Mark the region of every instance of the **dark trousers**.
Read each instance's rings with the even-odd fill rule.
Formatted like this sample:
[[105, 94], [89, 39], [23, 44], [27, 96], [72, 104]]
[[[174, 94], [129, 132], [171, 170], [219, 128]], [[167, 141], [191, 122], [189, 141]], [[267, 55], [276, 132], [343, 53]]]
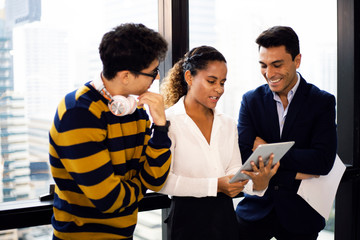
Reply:
[[171, 203], [169, 215], [165, 222], [167, 224], [168, 240], [237, 240], [238, 238], [237, 222], [232, 199], [224, 194], [218, 194], [218, 197], [206, 197], [202, 198], [188, 197], [173, 197]]
[[253, 221], [249, 222], [242, 219], [238, 215], [237, 217], [239, 229], [239, 240], [270, 240], [273, 236], [278, 240], [316, 240], [318, 236], [318, 233], [306, 234], [302, 234], [292, 233], [283, 228], [278, 220], [276, 215], [275, 210], [272, 210], [269, 215], [262, 219], [257, 221]]

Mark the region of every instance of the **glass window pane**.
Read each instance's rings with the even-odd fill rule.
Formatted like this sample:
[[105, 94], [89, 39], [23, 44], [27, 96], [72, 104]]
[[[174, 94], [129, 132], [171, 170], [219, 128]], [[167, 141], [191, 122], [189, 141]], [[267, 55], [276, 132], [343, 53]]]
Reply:
[[[264, 30], [275, 25], [285, 25], [290, 26], [297, 32], [300, 42], [300, 51], [302, 55], [302, 61], [299, 71], [307, 81], [312, 83], [336, 96], [337, 66], [337, 15], [336, 0], [329, 1], [325, 0], [314, 1], [306, 0], [296, 3], [296, 9], [293, 1], [281, 0], [268, 1], [264, 0], [249, 1], [245, 0], [189, 0], [190, 27], [190, 49], [202, 45], [210, 45], [215, 47], [223, 53], [228, 63], [228, 80], [225, 86], [225, 92], [218, 105], [219, 109], [237, 119], [242, 95], [247, 91], [265, 83], [260, 71], [258, 60], [258, 50], [254, 39]], [[319, 11], [324, 5], [328, 6], [326, 11]], [[306, 11], [307, 18], [299, 16]], [[293, 16], [298, 13], [299, 17]]]
[[[48, 132], [58, 104], [65, 94], [100, 75], [102, 66], [98, 52], [98, 47], [103, 34], [119, 24], [127, 22], [142, 23], [153, 30], [158, 30], [158, 0], [152, 0], [89, 0], [0, 0], [0, 137], [0, 150], [1, 154], [0, 163], [0, 202], [36, 198], [49, 192], [49, 184], [53, 182], [49, 171], [48, 156]], [[24, 229], [10, 230], [0, 233], [14, 236], [14, 239], [51, 239], [52, 230], [51, 225]], [[158, 86], [155, 81], [151, 89], [158, 92]], [[143, 230], [137, 230], [135, 237], [140, 234], [144, 235]], [[160, 215], [156, 213], [157, 219], [160, 223]], [[156, 222], [157, 230], [161, 229]]]
[[[302, 55], [302, 61], [299, 71], [307, 81], [335, 95], [337, 91], [337, 0], [321, 0], [317, 1], [307, 0], [299, 2], [284, 0], [257, 0], [253, 1], [243, 0], [189, 0], [190, 44], [190, 49], [202, 45], [210, 45], [222, 52], [227, 60], [228, 70], [227, 81], [225, 87], [225, 93], [218, 103], [217, 108], [237, 120], [242, 96], [246, 92], [266, 82], [261, 75], [258, 60], [258, 47], [254, 41], [263, 30], [276, 25], [283, 25], [290, 26], [297, 32], [300, 42], [300, 51]], [[325, 230], [320, 235], [319, 239], [333, 239], [334, 221], [334, 214], [332, 213]], [[318, 11], [326, 5], [327, 11]], [[302, 17], [305, 11], [307, 17]]]
[[[158, 7], [157, 0], [137, 0], [133, 1], [121, 0], [78, 0], [74, 1], [70, 0], [0, 0], [0, 8], [4, 14], [0, 14], [0, 134], [1, 138], [0, 185], [0, 201], [8, 201], [35, 198], [48, 192], [49, 184], [53, 181], [50, 175], [48, 161], [48, 132], [58, 104], [65, 94], [100, 75], [102, 65], [99, 57], [98, 48], [103, 34], [119, 24], [127, 22], [142, 23], [156, 31], [158, 27]], [[157, 86], [152, 87], [157, 90]]]

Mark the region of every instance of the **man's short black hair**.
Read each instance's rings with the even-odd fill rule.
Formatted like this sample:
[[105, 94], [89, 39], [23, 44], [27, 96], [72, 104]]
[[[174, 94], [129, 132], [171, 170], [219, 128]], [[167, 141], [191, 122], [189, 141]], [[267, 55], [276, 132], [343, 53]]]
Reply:
[[142, 24], [126, 23], [118, 26], [104, 35], [100, 44], [99, 49], [100, 57], [103, 64], [103, 74], [105, 78], [110, 79], [114, 78], [117, 72], [124, 70], [140, 71], [148, 67], [153, 61], [157, 59], [160, 61], [164, 59], [167, 51], [167, 41], [157, 32], [148, 28]]
[[274, 26], [264, 31], [260, 34], [256, 40], [256, 42], [259, 46], [259, 50], [261, 46], [262, 47], [267, 48], [272, 47], [276, 47], [284, 45], [288, 53], [291, 54], [293, 60], [294, 60], [296, 56], [300, 53], [299, 40], [297, 35], [294, 30], [290, 27], [284, 26]]

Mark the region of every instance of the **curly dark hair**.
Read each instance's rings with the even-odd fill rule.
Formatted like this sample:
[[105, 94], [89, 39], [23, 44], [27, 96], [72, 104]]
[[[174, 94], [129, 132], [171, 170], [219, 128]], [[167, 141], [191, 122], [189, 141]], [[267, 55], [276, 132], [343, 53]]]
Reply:
[[185, 81], [184, 74], [188, 69], [192, 75], [196, 77], [197, 71], [206, 69], [210, 61], [221, 61], [226, 63], [226, 59], [218, 50], [213, 47], [209, 46], [200, 46], [193, 49], [185, 54], [184, 57], [174, 64], [173, 68], [169, 70], [167, 75], [161, 84], [160, 89], [160, 93], [164, 96], [165, 107], [167, 108], [173, 105], [183, 96], [187, 94], [188, 88], [187, 82]]
[[109, 80], [115, 77], [116, 73], [123, 70], [136, 71], [140, 71], [148, 67], [156, 58], [160, 61], [164, 59], [166, 54], [168, 45], [165, 39], [157, 32], [148, 28], [142, 24], [126, 23], [118, 26], [106, 33], [103, 37], [99, 47], [100, 58], [101, 58], [103, 65], [103, 76]]
[[296, 59], [295, 58], [300, 52], [299, 40], [297, 35], [294, 30], [290, 27], [284, 26], [274, 26], [264, 31], [257, 37], [256, 42], [259, 46], [259, 50], [261, 46], [262, 47], [267, 48], [272, 47], [276, 47], [284, 45], [286, 49], [287, 52], [292, 55], [292, 60]]

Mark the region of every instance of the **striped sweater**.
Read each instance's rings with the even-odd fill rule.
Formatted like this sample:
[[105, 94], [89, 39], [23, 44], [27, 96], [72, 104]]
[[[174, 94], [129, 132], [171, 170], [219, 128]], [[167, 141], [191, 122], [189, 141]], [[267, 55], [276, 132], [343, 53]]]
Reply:
[[117, 117], [109, 111], [106, 99], [88, 83], [76, 91], [66, 95], [59, 105], [49, 135], [49, 157], [52, 175], [55, 181], [54, 214], [52, 218], [52, 223], [54, 230], [54, 238], [65, 239], [124, 239], [132, 237], [137, 220], [138, 204], [148, 189], [156, 191], [161, 190], [169, 171], [171, 155], [169, 148], [172, 143], [165, 132], [156, 131], [152, 133], [149, 118], [144, 108], [138, 108], [133, 114], [121, 117]]

